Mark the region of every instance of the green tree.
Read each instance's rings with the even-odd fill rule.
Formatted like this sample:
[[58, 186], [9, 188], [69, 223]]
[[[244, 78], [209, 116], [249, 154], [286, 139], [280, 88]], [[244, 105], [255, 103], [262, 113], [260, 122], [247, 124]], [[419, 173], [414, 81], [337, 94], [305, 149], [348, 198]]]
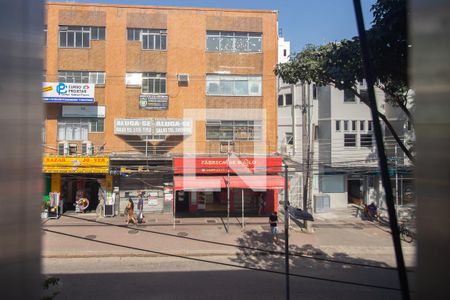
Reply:
[[[409, 46], [407, 42], [406, 17], [406, 0], [380, 0], [371, 8], [374, 15], [373, 27], [367, 32], [375, 68], [376, 86], [385, 92], [387, 101], [403, 110], [408, 119], [412, 122], [412, 116], [407, 107], [408, 95], [409, 90], [407, 72], [407, 51]], [[332, 85], [341, 90], [350, 90], [363, 102], [368, 105], [366, 98], [361, 96], [356, 87], [358, 82], [362, 80], [364, 76], [362, 60], [360, 50], [359, 39], [356, 37], [350, 40], [343, 40], [339, 42], [334, 42], [319, 46], [307, 45], [304, 50], [293, 56], [288, 63], [276, 65], [275, 74], [283, 79], [287, 84], [295, 84], [299, 82], [308, 83], [313, 82], [321, 86]], [[382, 119], [398, 144], [411, 161], [414, 161], [414, 157], [395, 131], [392, 125], [383, 113], [378, 112], [378, 116]]]

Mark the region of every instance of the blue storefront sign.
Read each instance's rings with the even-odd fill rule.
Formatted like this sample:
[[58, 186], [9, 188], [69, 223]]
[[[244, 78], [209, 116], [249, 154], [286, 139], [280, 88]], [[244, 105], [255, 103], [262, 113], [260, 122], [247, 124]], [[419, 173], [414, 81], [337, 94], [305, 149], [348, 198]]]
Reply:
[[73, 83], [51, 82], [44, 82], [42, 90], [43, 95], [42, 96], [44, 102], [53, 103], [95, 103], [95, 84], [83, 83]]

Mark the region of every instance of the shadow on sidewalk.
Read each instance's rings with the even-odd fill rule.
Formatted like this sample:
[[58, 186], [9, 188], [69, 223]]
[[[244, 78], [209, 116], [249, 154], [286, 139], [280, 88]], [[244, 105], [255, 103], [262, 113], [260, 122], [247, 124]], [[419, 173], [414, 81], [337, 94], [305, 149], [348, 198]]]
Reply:
[[[279, 242], [272, 242], [270, 232], [258, 232], [255, 230], [245, 231], [243, 236], [237, 239], [238, 249], [239, 250], [236, 254], [236, 258], [232, 258], [231, 261], [251, 268], [272, 269], [270, 270], [284, 271], [285, 264], [284, 249], [285, 240], [283, 234], [278, 234]], [[365, 268], [386, 269], [395, 270], [383, 262], [368, 259], [352, 257], [345, 253], [338, 252], [331, 254], [327, 254], [319, 248], [309, 244], [300, 246], [289, 244], [290, 261], [290, 267], [294, 269], [301, 267], [316, 268], [350, 269], [355, 268]], [[266, 249], [266, 252], [258, 253], [251, 249]]]

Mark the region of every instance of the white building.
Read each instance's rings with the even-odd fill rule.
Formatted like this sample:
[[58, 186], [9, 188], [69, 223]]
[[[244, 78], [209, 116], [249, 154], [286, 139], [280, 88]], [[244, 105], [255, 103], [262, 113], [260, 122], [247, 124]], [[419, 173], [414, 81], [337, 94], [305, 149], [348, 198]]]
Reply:
[[[278, 78], [278, 151], [303, 166], [303, 171], [295, 174], [290, 173], [290, 201], [292, 206], [303, 207], [302, 196], [308, 152], [312, 180], [308, 205], [315, 211], [345, 207], [350, 203], [369, 203], [373, 201], [381, 207], [385, 207], [373, 132], [372, 118], [369, 107], [361, 101], [349, 91], [342, 91], [330, 86], [317, 87], [313, 84], [287, 85]], [[398, 196], [400, 205], [403, 201], [403, 181], [395, 170], [405, 169], [406, 160], [400, 149], [395, 150], [396, 144], [389, 131], [385, 130], [385, 143], [387, 155], [393, 167], [391, 171], [394, 190], [397, 186], [400, 192], [394, 191]], [[375, 89], [379, 111], [387, 116], [402, 139], [407, 136], [404, 114], [399, 108], [393, 107], [385, 102], [384, 94], [381, 90]], [[361, 95], [367, 98], [367, 88], [364, 81], [356, 87]], [[285, 49], [286, 41], [280, 38], [279, 51]], [[285, 55], [279, 56], [280, 62], [285, 61]]]

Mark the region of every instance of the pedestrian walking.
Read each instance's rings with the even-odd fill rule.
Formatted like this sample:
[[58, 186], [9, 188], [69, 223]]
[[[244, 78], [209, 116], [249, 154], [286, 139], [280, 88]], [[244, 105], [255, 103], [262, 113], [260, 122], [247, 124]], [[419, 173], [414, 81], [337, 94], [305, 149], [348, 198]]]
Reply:
[[132, 224], [136, 224], [137, 223], [135, 218], [134, 217], [134, 204], [131, 198], [129, 198], [128, 203], [126, 209], [127, 207], [127, 217], [126, 224], [129, 224], [130, 221], [134, 223]]
[[278, 237], [277, 234], [278, 230], [277, 227], [278, 219], [277, 212], [273, 212], [270, 216], [269, 218], [269, 222], [271, 230], [272, 237], [272, 241], [278, 241]]
[[138, 223], [145, 223], [143, 212], [144, 202], [144, 193], [146, 192], [141, 191], [139, 192], [138, 209]]
[[265, 213], [265, 207], [266, 203], [264, 198], [263, 193], [260, 193], [258, 197], [258, 207], [259, 205], [258, 211], [258, 215], [261, 215]]

